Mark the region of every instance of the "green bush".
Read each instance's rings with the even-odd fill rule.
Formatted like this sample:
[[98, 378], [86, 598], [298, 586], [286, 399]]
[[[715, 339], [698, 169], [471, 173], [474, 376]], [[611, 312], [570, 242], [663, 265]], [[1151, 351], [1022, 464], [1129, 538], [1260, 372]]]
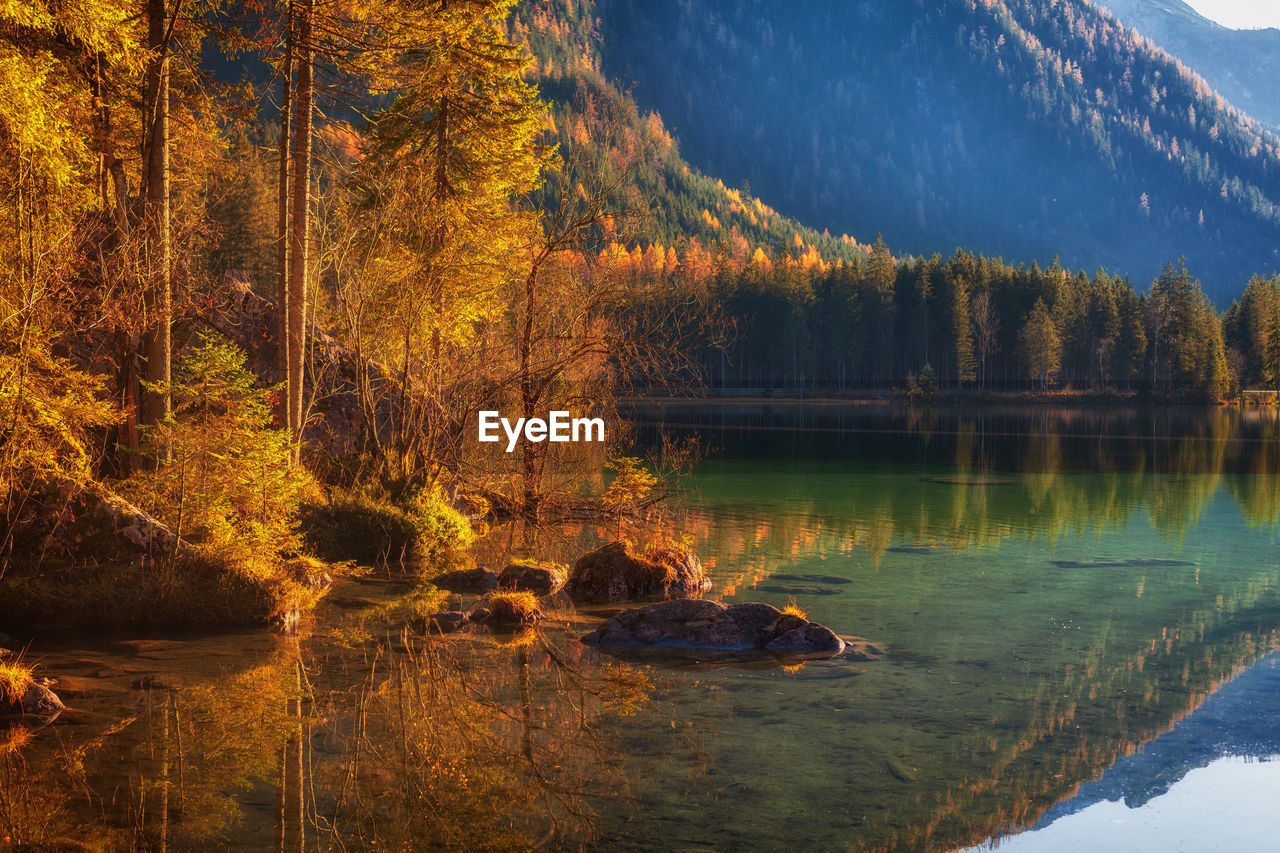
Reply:
[[445, 500], [438, 490], [431, 490], [417, 494], [409, 503], [406, 512], [416, 532], [415, 556], [436, 559], [466, 548], [475, 540], [474, 532], [468, 520]]
[[428, 490], [413, 496], [402, 505], [360, 494], [337, 494], [326, 504], [304, 504], [300, 515], [301, 530], [308, 545], [326, 558], [338, 561], [351, 560], [365, 564], [379, 564], [425, 560], [435, 561], [453, 552], [466, 548], [475, 538], [468, 520], [447, 504], [437, 490]]
[[239, 348], [215, 335], [201, 334], [197, 345], [186, 351], [177, 362], [174, 381], [149, 387], [172, 394], [172, 415], [145, 434], [145, 450], [157, 459], [168, 458], [168, 462], [136, 473], [122, 485], [122, 491], [149, 512], [167, 523], [182, 537], [204, 543], [246, 542], [266, 553], [294, 549], [294, 517], [299, 502], [315, 485], [304, 469], [292, 464], [289, 433], [273, 427], [272, 396], [276, 391], [260, 389]]

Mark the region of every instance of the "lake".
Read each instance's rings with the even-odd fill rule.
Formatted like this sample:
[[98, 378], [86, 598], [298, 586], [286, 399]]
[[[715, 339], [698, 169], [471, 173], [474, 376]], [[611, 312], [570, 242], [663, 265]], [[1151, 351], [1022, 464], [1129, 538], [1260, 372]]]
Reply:
[[[639, 406], [639, 441], [654, 445], [659, 424], [678, 440], [696, 437], [705, 454], [687, 478], [668, 532], [691, 542], [715, 582], [711, 598], [798, 605], [839, 633], [867, 638], [888, 652], [881, 660], [723, 659], [708, 655], [609, 655], [575, 641], [610, 611], [561, 604], [541, 632], [424, 637], [404, 627], [440, 601], [410, 579], [376, 573], [340, 586], [294, 638], [264, 632], [139, 638], [37, 637], [24, 654], [58, 682], [70, 710], [44, 731], [0, 736], [0, 834], [10, 846], [62, 837], [92, 842], [94, 849], [593, 849], [914, 851], [1001, 847], [1019, 850], [1269, 848], [1280, 828], [1273, 805], [1280, 796], [1280, 655], [1273, 653], [1280, 635], [1280, 421], [1274, 411], [1033, 408], [938, 409], [782, 403]], [[511, 549], [570, 560], [618, 531], [579, 523], [536, 534], [499, 527], [475, 558], [488, 565]]]

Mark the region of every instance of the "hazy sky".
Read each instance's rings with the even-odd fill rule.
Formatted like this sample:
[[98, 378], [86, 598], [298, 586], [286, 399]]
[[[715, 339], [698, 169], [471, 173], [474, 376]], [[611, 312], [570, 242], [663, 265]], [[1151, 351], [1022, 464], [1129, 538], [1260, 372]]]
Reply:
[[1280, 27], [1280, 0], [1184, 0], [1203, 16], [1230, 28], [1249, 28]]

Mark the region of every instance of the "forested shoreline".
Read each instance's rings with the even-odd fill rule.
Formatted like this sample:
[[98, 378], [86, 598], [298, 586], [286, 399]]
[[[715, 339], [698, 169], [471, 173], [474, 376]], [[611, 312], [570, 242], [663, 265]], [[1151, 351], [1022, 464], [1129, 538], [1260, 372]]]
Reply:
[[896, 263], [880, 241], [861, 259], [833, 264], [786, 259], [779, 265], [760, 255], [739, 269], [723, 268], [711, 276], [711, 287], [736, 333], [724, 350], [705, 353], [701, 362], [709, 387], [813, 391], [902, 390], [924, 386], [955, 391], [1012, 390], [1093, 390], [1140, 391], [1161, 399], [1217, 402], [1237, 396], [1242, 389], [1276, 390], [1280, 377], [1280, 279], [1251, 278], [1241, 298], [1219, 314], [1183, 264], [1169, 264], [1143, 293], [1127, 279], [1105, 273], [1069, 273], [1055, 262], [1047, 268], [1011, 264], [958, 250], [952, 257], [911, 258]]
[[[227, 592], [201, 619], [278, 619], [316, 601], [328, 570], [313, 554], [343, 563], [344, 547], [380, 542], [374, 557], [431, 557], [464, 547], [489, 520], [617, 512], [663, 490], [636, 460], [616, 401], [638, 389], [684, 393], [720, 387], [792, 391], [886, 389], [914, 394], [1004, 388], [1137, 390], [1161, 399], [1216, 403], [1249, 388], [1280, 388], [1280, 279], [1257, 277], [1221, 316], [1182, 263], [1171, 264], [1145, 291], [1127, 279], [973, 256], [895, 257], [889, 246], [803, 227], [755, 197], [690, 169], [663, 122], [609, 82], [589, 48], [592, 25], [580, 8], [477, 2], [191, 6], [169, 0], [110, 0], [66, 7], [27, 2], [0, 12], [0, 150], [11, 167], [0, 173], [0, 417], [0, 484], [6, 499], [0, 583], [20, 579], [26, 611], [56, 612], [64, 584], [92, 580], [75, 607], [111, 622], [181, 619], [211, 583]], [[586, 449], [526, 441], [510, 455], [474, 440], [481, 409], [529, 419], [553, 409], [609, 420], [609, 446]], [[150, 590], [172, 606], [146, 609], [117, 590]], [[67, 519], [91, 517], [111, 524], [68, 533]], [[228, 83], [228, 67], [258, 70]], [[610, 466], [627, 487], [606, 489]], [[113, 570], [76, 574], [101, 560]]]

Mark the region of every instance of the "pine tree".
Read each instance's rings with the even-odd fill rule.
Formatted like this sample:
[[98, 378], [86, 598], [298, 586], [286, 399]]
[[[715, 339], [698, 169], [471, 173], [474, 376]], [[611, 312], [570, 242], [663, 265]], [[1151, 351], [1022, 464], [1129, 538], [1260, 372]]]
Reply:
[[947, 265], [945, 273], [947, 284], [950, 291], [951, 327], [956, 381], [961, 384], [974, 381], [976, 374], [976, 364], [970, 306], [970, 290], [972, 281], [977, 277], [973, 256], [961, 251]]
[[398, 462], [410, 473], [422, 456], [428, 398], [448, 381], [445, 359], [449, 350], [471, 340], [478, 324], [496, 316], [504, 306], [505, 283], [522, 277], [522, 266], [535, 233], [536, 217], [515, 204], [538, 185], [545, 157], [535, 140], [544, 124], [545, 109], [522, 75], [528, 60], [520, 47], [504, 39], [499, 27], [512, 5], [512, 0], [459, 3], [436, 0], [423, 5], [403, 4], [397, 36], [412, 44], [394, 70], [400, 94], [374, 118], [372, 153], [359, 180], [364, 188], [363, 209], [379, 208], [378, 229], [368, 235], [374, 251], [382, 260], [381, 309], [394, 340], [385, 353], [397, 367], [401, 399], [395, 439]]
[[1038, 298], [1019, 334], [1019, 344], [1020, 354], [1026, 364], [1029, 378], [1037, 381], [1045, 389], [1055, 377], [1060, 367], [1061, 357], [1061, 339], [1051, 314], [1043, 299]]

